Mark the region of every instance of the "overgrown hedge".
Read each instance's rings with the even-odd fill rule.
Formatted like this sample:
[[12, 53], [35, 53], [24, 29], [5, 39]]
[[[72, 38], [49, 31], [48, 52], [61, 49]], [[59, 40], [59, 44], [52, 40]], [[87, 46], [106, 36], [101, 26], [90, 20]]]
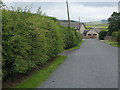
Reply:
[[114, 37], [120, 44], [120, 29], [119, 31], [113, 32], [112, 33], [112, 37]]
[[100, 41], [101, 40], [105, 40], [104, 39], [107, 34], [107, 31], [104, 30], [100, 31], [99, 36]]
[[2, 10], [2, 16], [3, 22], [2, 20], [3, 25], [2, 32], [2, 36], [3, 60], [2, 65], [4, 66], [2, 67], [3, 73], [3, 79], [4, 79], [15, 74], [24, 73], [32, 69], [37, 68], [46, 64], [48, 60], [55, 56], [64, 49], [72, 48], [73, 47], [77, 45], [81, 40], [81, 38], [80, 33], [76, 32], [77, 31], [71, 28], [67, 28], [60, 25], [58, 20], [54, 18], [38, 14], [33, 14], [28, 11], [16, 10], [17, 11]]
[[115, 32], [119, 31], [120, 29], [120, 12], [113, 12], [113, 13], [108, 20], [109, 25], [108, 30], [108, 34], [110, 37], [112, 33]]

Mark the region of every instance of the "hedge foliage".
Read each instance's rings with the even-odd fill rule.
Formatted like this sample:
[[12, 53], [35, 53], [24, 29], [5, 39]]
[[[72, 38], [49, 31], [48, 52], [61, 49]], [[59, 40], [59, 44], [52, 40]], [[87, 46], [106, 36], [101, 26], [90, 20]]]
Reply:
[[108, 31], [108, 35], [110, 35], [111, 37], [112, 32], [115, 32], [120, 30], [120, 12], [113, 12], [113, 13], [108, 20], [109, 24]]
[[116, 39], [120, 44], [120, 31], [115, 31], [117, 32], [112, 32], [112, 37], [116, 38]]
[[107, 31], [104, 30], [100, 31], [99, 36], [100, 41], [101, 40], [105, 40], [104, 39], [107, 34]]
[[55, 18], [46, 16], [39, 14], [34, 14], [28, 11], [23, 11], [20, 9], [19, 9], [15, 11], [6, 10], [2, 10], [2, 14], [3, 22], [2, 20], [3, 26], [2, 31], [2, 35], [3, 41], [2, 39], [3, 57], [3, 63], [2, 61], [3, 69], [3, 79], [7, 78], [6, 77], [14, 75], [14, 74], [25, 73], [28, 71], [38, 67], [41, 66], [45, 65], [51, 58], [55, 56], [64, 49], [72, 48], [73, 47], [77, 45], [81, 40], [82, 39], [80, 33], [79, 33], [75, 30], [72, 28], [67, 28], [60, 25], [59, 21]]

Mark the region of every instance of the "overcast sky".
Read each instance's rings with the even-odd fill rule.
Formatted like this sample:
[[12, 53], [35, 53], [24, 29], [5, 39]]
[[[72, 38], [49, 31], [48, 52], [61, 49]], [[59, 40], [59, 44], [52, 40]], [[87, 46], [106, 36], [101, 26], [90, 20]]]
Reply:
[[[114, 1], [112, 0], [109, 3], [108, 0], [105, 1], [107, 2], [80, 2], [76, 0], [76, 3], [75, 1], [73, 2], [69, 2], [70, 13], [70, 17], [73, 21], [74, 20], [78, 21], [78, 17], [80, 17], [81, 21], [81, 22], [98, 21], [104, 19], [108, 19], [113, 12], [116, 11], [117, 13], [118, 9], [118, 1], [116, 0], [114, 0], [116, 2], [112, 2]], [[6, 3], [7, 6], [11, 6], [18, 7], [18, 6], [24, 8], [27, 6], [32, 6], [31, 12], [36, 12], [39, 6], [41, 6], [42, 10], [42, 11], [46, 13], [46, 15], [56, 17], [58, 19], [67, 19], [66, 7], [66, 3], [64, 2], [11, 2], [11, 1]]]

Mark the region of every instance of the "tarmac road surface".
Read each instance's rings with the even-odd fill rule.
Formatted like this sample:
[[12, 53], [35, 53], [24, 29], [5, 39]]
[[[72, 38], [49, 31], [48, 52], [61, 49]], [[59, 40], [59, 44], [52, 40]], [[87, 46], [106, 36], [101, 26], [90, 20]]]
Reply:
[[118, 86], [118, 48], [109, 45], [105, 43], [95, 39], [86, 39], [84, 43], [81, 45], [80, 49], [66, 52], [61, 54], [62, 55], [68, 55], [68, 57], [63, 64], [60, 65], [45, 82], [40, 88], [117, 88]]

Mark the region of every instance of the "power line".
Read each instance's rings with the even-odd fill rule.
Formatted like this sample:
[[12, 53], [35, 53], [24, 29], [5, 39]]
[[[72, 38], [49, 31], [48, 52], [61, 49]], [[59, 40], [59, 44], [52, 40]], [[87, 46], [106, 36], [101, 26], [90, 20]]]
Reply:
[[80, 16], [79, 18], [79, 32], [80, 30]]

